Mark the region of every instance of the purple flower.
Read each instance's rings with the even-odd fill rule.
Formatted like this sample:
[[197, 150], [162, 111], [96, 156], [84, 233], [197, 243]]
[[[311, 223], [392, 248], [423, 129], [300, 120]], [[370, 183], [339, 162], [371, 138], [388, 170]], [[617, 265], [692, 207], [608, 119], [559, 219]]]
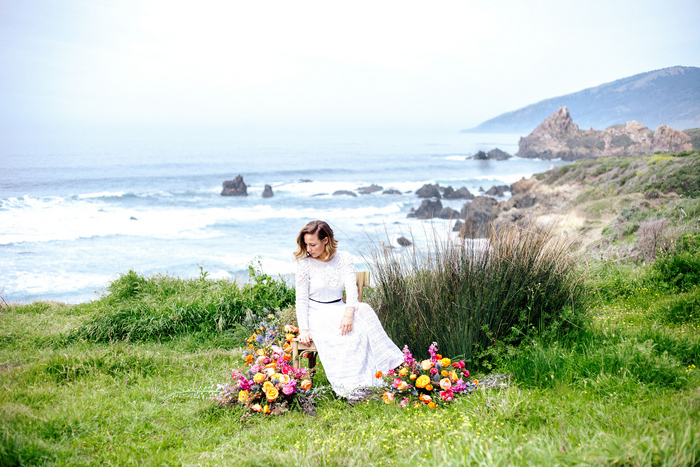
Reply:
[[413, 358], [411, 353], [406, 344], [403, 349], [404, 359], [404, 361], [407, 366], [411, 367], [417, 363], [416, 359]]
[[431, 361], [437, 361], [437, 349], [438, 351], [437, 343], [435, 342], [433, 342], [429, 348], [429, 353], [431, 357]]

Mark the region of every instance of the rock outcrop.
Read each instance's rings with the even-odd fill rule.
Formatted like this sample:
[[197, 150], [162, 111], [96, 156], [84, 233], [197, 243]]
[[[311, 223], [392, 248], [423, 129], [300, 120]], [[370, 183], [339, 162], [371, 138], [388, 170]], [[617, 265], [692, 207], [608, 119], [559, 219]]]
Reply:
[[438, 184], [426, 184], [416, 191], [416, 195], [421, 198], [435, 198], [440, 199], [441, 197], [440, 188]]
[[410, 212], [407, 217], [411, 218], [424, 219], [431, 219], [435, 217], [442, 212], [443, 208], [442, 204], [438, 198], [438, 200], [424, 199], [417, 210]]
[[338, 190], [332, 193], [333, 196], [345, 195], [355, 197], [359, 196], [357, 194], [351, 191], [347, 190]]
[[469, 200], [474, 199], [474, 195], [470, 193], [466, 187], [462, 187], [455, 191], [451, 186], [447, 186], [444, 190], [442, 194], [443, 198], [448, 199], [462, 199]]
[[474, 155], [466, 159], [479, 160], [508, 160], [513, 156], [497, 148], [495, 148], [487, 153], [483, 151], [479, 151]]
[[264, 190], [262, 194], [262, 197], [265, 198], [273, 197], [274, 195], [271, 186], [266, 184], [264, 188]]
[[465, 203], [461, 211], [461, 218], [464, 220], [460, 227], [460, 231], [462, 235], [467, 237], [482, 236], [486, 234], [488, 229], [489, 223], [497, 216], [498, 212], [496, 208], [498, 202], [492, 198], [484, 196], [479, 196], [469, 203]]
[[382, 191], [383, 187], [374, 184], [371, 185], [366, 187], [361, 187], [357, 189], [357, 192], [363, 195], [370, 194], [378, 191]]
[[403, 236], [402, 236], [398, 238], [397, 239], [396, 241], [400, 246], [405, 247], [412, 245], [412, 242]]
[[240, 174], [233, 180], [228, 180], [223, 182], [223, 189], [221, 193], [222, 196], [247, 196], [247, 186], [243, 180], [243, 178]]
[[692, 151], [691, 139], [687, 134], [661, 124], [654, 132], [638, 122], [632, 121], [622, 125], [615, 125], [601, 131], [593, 129], [582, 131], [574, 122], [567, 108], [562, 106], [537, 127], [529, 136], [520, 139], [518, 157], [571, 160], [616, 156], [632, 156], [652, 153], [658, 151]]
[[401, 195], [402, 193], [401, 191], [396, 189], [391, 188], [386, 190], [385, 190], [381, 193], [384, 195]]
[[495, 185], [485, 192], [486, 195], [500, 197], [504, 196], [506, 192], [510, 191], [510, 187], [507, 185], [501, 185], [495, 186]]

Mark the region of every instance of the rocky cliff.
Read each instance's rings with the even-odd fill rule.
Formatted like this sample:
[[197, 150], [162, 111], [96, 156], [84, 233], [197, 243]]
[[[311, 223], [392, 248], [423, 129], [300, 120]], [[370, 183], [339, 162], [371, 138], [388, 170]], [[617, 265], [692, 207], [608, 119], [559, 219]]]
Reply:
[[537, 127], [529, 136], [520, 139], [518, 157], [572, 160], [616, 156], [634, 156], [662, 151], [672, 151], [676, 152], [692, 150], [691, 138], [685, 133], [661, 124], [654, 132], [637, 121], [630, 121], [623, 125], [615, 125], [604, 130], [591, 129], [583, 131], [574, 122], [567, 108], [562, 106]]

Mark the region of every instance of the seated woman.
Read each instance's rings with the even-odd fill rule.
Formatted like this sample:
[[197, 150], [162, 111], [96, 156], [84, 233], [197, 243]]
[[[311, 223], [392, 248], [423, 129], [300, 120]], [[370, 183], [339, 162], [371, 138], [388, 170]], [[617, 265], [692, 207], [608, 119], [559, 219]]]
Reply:
[[[391, 340], [383, 329], [373, 309], [367, 304], [358, 302], [358, 293], [352, 255], [337, 250], [337, 242], [330, 227], [326, 222], [317, 220], [309, 223], [300, 231], [297, 240], [297, 248], [294, 254], [297, 261], [296, 280], [296, 312], [300, 333], [298, 337], [300, 342], [308, 345], [313, 338], [328, 379], [337, 395], [349, 397], [354, 389], [383, 384], [375, 375], [378, 371], [387, 372], [403, 363], [403, 353]], [[341, 297], [345, 289], [347, 303], [343, 303]]]

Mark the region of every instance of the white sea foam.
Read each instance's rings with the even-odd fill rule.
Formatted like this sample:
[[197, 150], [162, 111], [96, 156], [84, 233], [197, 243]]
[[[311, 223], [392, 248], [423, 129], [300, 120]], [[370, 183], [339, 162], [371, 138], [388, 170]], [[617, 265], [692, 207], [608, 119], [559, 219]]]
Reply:
[[451, 155], [445, 157], [445, 160], [462, 161], [466, 160], [467, 156], [461, 155]]

